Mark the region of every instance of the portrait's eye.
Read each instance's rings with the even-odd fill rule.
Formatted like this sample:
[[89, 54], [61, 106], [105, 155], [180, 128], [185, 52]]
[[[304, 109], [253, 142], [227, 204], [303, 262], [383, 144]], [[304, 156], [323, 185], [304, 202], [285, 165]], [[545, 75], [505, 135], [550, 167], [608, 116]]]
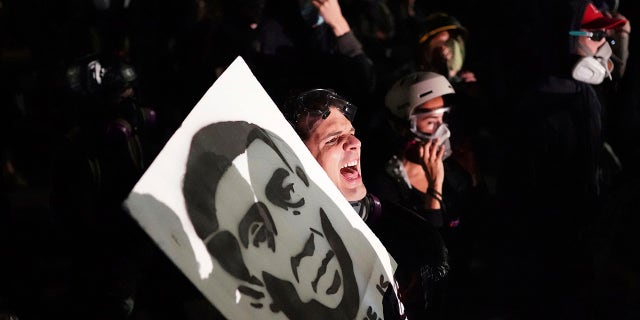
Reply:
[[242, 245], [246, 248], [251, 244], [255, 247], [260, 247], [262, 243], [266, 243], [268, 248], [275, 252], [275, 237], [278, 233], [270, 212], [265, 204], [261, 202], [257, 202], [252, 205], [239, 223], [238, 230]]
[[285, 210], [292, 208], [301, 208], [305, 203], [304, 198], [297, 193], [295, 189], [297, 186], [296, 175], [292, 175], [287, 169], [279, 168], [274, 171], [265, 188], [265, 193], [270, 202], [279, 207]]

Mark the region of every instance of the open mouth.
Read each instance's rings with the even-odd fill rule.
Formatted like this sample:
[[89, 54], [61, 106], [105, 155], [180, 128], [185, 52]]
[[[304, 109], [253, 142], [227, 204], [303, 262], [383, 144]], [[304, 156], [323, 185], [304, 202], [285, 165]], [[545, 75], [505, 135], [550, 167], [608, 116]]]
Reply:
[[356, 160], [352, 160], [354, 161], [350, 161], [344, 165], [343, 166], [340, 170], [341, 175], [345, 178], [345, 179], [350, 180], [358, 179], [360, 176], [357, 165], [358, 165], [358, 161]]

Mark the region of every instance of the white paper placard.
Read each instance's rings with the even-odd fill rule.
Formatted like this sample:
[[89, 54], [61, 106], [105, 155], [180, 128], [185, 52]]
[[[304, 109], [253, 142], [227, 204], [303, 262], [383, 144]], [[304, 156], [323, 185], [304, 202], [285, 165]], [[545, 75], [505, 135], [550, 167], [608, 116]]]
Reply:
[[389, 285], [396, 265], [380, 242], [356, 213], [315, 160], [242, 59], [238, 57], [217, 80], [196, 105], [135, 186], [123, 205], [155, 242], [216, 308], [228, 319], [382, 319], [382, 287]]

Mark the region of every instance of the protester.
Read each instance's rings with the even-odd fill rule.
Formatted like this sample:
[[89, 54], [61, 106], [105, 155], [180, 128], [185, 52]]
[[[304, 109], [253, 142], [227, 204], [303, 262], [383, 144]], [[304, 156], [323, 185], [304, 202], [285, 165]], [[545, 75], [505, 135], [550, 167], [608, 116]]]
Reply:
[[291, 91], [303, 88], [323, 86], [337, 88], [346, 95], [356, 100], [365, 97], [372, 92], [376, 81], [373, 64], [343, 14], [340, 3], [336, 0], [308, 1], [286, 0], [266, 0], [260, 21], [257, 26], [254, 45], [258, 53], [248, 61], [254, 73], [276, 104], [281, 104]]
[[52, 215], [64, 236], [60, 239], [68, 250], [65, 254], [70, 270], [65, 285], [68, 290], [62, 303], [78, 304], [74, 309], [66, 311], [69, 318], [124, 319], [132, 314], [138, 286], [139, 263], [149, 245], [147, 239], [121, 205], [134, 184], [142, 175], [156, 151], [155, 110], [139, 98], [135, 68], [121, 59], [109, 55], [81, 58], [68, 66], [66, 91], [69, 95], [66, 113], [69, 126], [61, 137], [57, 137], [52, 168], [50, 203]]
[[[440, 288], [448, 272], [448, 252], [440, 235], [423, 216], [400, 203], [378, 201], [377, 197], [367, 192], [360, 169], [361, 142], [355, 137], [355, 131], [351, 123], [357, 108], [331, 90], [323, 89], [313, 89], [290, 97], [283, 109], [287, 118], [310, 151], [345, 197], [350, 202], [398, 263], [396, 274], [400, 289], [399, 298], [406, 309], [406, 316], [410, 319], [441, 318], [443, 296]], [[431, 152], [431, 156], [442, 158], [444, 149], [436, 153], [435, 148]]]
[[[380, 167], [369, 184], [373, 192], [380, 195], [381, 199], [403, 204], [428, 219], [442, 234], [450, 254], [451, 273], [448, 278], [447, 300], [453, 305], [447, 310], [449, 316], [463, 312], [455, 306], [463, 299], [477, 300], [472, 277], [479, 276], [483, 273], [477, 266], [487, 264], [487, 250], [492, 238], [487, 230], [492, 226], [495, 213], [494, 200], [477, 162], [477, 158], [472, 148], [457, 146], [467, 141], [455, 139], [455, 132], [449, 131], [448, 112], [458, 107], [452, 98], [457, 94], [444, 76], [434, 72], [414, 72], [398, 80], [386, 95], [385, 103], [392, 133], [399, 137], [395, 145], [391, 146], [393, 152], [384, 165]], [[443, 156], [434, 158], [428, 156], [433, 144], [441, 144], [444, 150]]]
[[[603, 109], [593, 86], [609, 80], [611, 50], [604, 36], [608, 30], [626, 23], [623, 19], [605, 17], [588, 1], [580, 0], [553, 4], [545, 23], [549, 29], [546, 37], [535, 46], [542, 59], [536, 83], [514, 108], [509, 119], [509, 139], [503, 181], [505, 237], [510, 240], [505, 246], [505, 254], [510, 254], [506, 269], [512, 271], [504, 275], [509, 307], [519, 316], [526, 318], [586, 318], [591, 306], [590, 281], [593, 277], [593, 261], [590, 247], [594, 220], [600, 215], [606, 186], [602, 184], [603, 168], [602, 163], [605, 137], [602, 128]], [[545, 305], [544, 311], [534, 306], [541, 304]]]
[[609, 62], [612, 67], [610, 81], [605, 81], [594, 87], [603, 107], [603, 128], [606, 138], [605, 144], [606, 150], [603, 159], [604, 172], [609, 174], [603, 176], [603, 184], [609, 188], [614, 187], [628, 177], [627, 173], [633, 171], [635, 160], [628, 157], [633, 151], [634, 139], [629, 128], [634, 127], [639, 120], [633, 107], [629, 108], [633, 103], [632, 95], [635, 90], [632, 84], [628, 83], [634, 75], [625, 75], [629, 58], [629, 45], [631, 29], [631, 23], [618, 9], [619, 1], [593, 1], [595, 5], [602, 15], [611, 18], [623, 19], [628, 22], [606, 30], [606, 36], [607, 42], [611, 48], [611, 58]]

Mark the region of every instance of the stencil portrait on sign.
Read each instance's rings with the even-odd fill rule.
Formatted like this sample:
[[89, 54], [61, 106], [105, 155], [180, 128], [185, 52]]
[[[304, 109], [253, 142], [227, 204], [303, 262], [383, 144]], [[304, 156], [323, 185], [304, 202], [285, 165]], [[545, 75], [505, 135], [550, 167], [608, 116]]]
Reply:
[[[333, 227], [324, 210], [338, 210], [308, 177], [298, 158], [280, 138], [254, 125], [244, 122], [221, 122], [204, 127], [193, 138], [184, 180], [184, 195], [190, 220], [198, 221], [196, 231], [213, 257], [220, 263], [223, 269], [239, 280], [238, 291], [252, 300], [251, 305], [256, 308], [267, 308], [273, 312], [282, 312], [292, 319], [313, 317], [317, 319], [354, 318], [359, 308], [359, 294], [351, 258], [342, 240]], [[265, 157], [280, 160], [275, 162], [265, 161]], [[229, 137], [226, 139], [212, 139], [215, 137]]]

